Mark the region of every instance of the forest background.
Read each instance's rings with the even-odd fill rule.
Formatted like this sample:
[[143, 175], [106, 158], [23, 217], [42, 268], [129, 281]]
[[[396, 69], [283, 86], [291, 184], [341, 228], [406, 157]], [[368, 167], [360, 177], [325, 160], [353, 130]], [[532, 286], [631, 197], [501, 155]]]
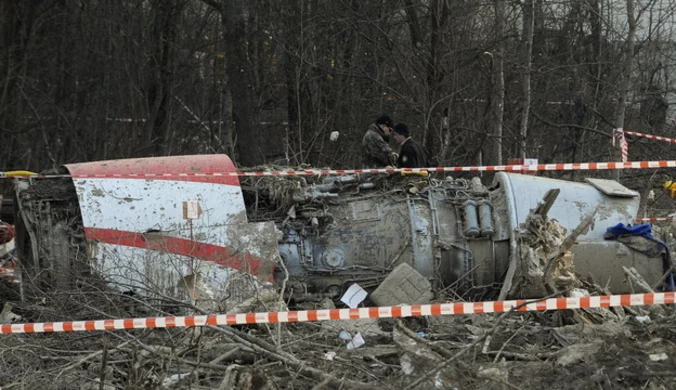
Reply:
[[[410, 125], [413, 137], [423, 143], [440, 166], [452, 166], [506, 163], [508, 158], [537, 158], [540, 163], [619, 160], [618, 151], [610, 144], [614, 128], [675, 137], [676, 0], [164, 0], [39, 0], [25, 1], [3, 0], [0, 9], [0, 168], [42, 170], [69, 162], [184, 154], [227, 153], [241, 166], [274, 163], [342, 168], [360, 167], [360, 141], [368, 125], [382, 112]], [[650, 140], [629, 138], [629, 160], [675, 158], [674, 146]], [[329, 134], [339, 130], [339, 140], [330, 142]]]

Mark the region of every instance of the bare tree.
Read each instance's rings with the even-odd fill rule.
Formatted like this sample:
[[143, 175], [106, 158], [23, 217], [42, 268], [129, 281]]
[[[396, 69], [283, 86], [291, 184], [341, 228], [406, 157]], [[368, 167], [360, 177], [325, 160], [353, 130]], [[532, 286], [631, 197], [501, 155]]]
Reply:
[[148, 114], [146, 124], [147, 146], [156, 155], [167, 155], [173, 126], [171, 126], [171, 111], [173, 100], [174, 90], [173, 86], [174, 62], [176, 39], [178, 25], [176, 20], [183, 7], [183, 0], [173, 1], [153, 2], [151, 39], [152, 45], [151, 64], [149, 70], [150, 74], [148, 78], [150, 84], [146, 87]]
[[260, 142], [263, 135], [259, 130], [260, 124], [256, 91], [255, 66], [250, 56], [250, 49], [253, 45], [251, 38], [255, 31], [256, 13], [258, 1], [236, 0], [202, 0], [220, 12], [225, 32], [224, 37], [226, 41], [225, 50], [226, 71], [229, 87], [232, 92], [232, 113], [237, 142], [236, 147], [238, 151], [237, 161], [243, 165], [254, 165], [263, 163], [265, 159], [265, 152], [262, 148], [266, 144]]
[[[634, 0], [626, 0], [626, 7], [628, 27], [628, 31], [623, 56], [624, 54], [623, 69], [621, 75], [621, 79], [619, 86], [615, 119], [615, 124], [617, 129], [623, 130], [625, 125], [625, 118], [627, 97], [631, 90], [632, 84], [632, 77], [634, 58], [634, 54], [636, 30], [636, 21]], [[615, 161], [621, 161], [621, 151], [615, 147]], [[620, 171], [616, 170], [614, 174], [615, 179], [619, 181]]]
[[490, 142], [488, 157], [490, 162], [494, 164], [502, 164], [503, 125], [505, 108], [505, 85], [504, 62], [505, 18], [505, 0], [494, 0], [495, 16], [495, 30], [497, 45], [495, 51], [492, 56], [493, 60], [493, 77], [492, 100], [492, 109], [493, 113], [492, 120], [492, 132]]
[[531, 97], [531, 64], [534, 28], [534, 10], [535, 12], [534, 0], [525, 0], [522, 4], [523, 21], [522, 38], [523, 67], [522, 86], [522, 104], [520, 128], [520, 153], [523, 158], [527, 157], [527, 150], [528, 122], [530, 113]]

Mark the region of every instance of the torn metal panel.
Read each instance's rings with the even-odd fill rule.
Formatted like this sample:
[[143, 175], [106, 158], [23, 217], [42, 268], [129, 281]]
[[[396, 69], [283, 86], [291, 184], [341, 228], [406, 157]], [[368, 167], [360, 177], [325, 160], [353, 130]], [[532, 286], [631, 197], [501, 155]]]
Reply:
[[[199, 240], [199, 235], [195, 229], [238, 223], [246, 222], [246, 211], [239, 186], [193, 182], [160, 180], [101, 178], [99, 179], [75, 179], [74, 182], [78, 197], [85, 229], [92, 229], [143, 233], [151, 231], [169, 232], [174, 236], [190, 239], [192, 235]], [[193, 220], [184, 218], [184, 202], [195, 202], [202, 211], [199, 218]]]
[[639, 193], [635, 191], [629, 189], [617, 182], [617, 181], [605, 179], [591, 178], [586, 178], [585, 182], [589, 183], [600, 191], [609, 196], [622, 197], [635, 197], [639, 196]]
[[640, 201], [639, 197], [616, 197], [607, 195], [590, 184], [559, 180], [527, 175], [513, 174], [498, 172], [495, 177], [494, 187], [499, 187], [501, 192], [507, 199], [511, 230], [517, 227], [550, 189], [558, 188], [561, 192], [557, 200], [552, 206], [548, 213], [548, 217], [557, 220], [564, 228], [573, 229], [584, 217], [592, 212], [599, 206], [598, 213], [589, 231], [579, 237], [602, 239], [607, 227], [620, 222], [632, 221], [637, 214]]
[[[273, 222], [248, 224], [241, 190], [236, 177], [220, 176], [173, 176], [153, 178], [125, 178], [115, 177], [74, 179], [86, 238], [96, 245], [93, 262], [95, 269], [110, 281], [135, 291], [148, 293], [152, 291], [172, 296], [180, 295], [181, 283], [194, 278], [215, 291], [224, 291], [232, 272], [248, 272], [265, 282], [271, 281], [274, 267], [279, 257], [276, 245], [276, 231]], [[198, 156], [194, 158], [174, 157], [84, 164], [68, 165], [71, 174], [92, 176], [109, 173], [123, 174], [128, 173], [232, 172], [236, 169], [227, 156]]]

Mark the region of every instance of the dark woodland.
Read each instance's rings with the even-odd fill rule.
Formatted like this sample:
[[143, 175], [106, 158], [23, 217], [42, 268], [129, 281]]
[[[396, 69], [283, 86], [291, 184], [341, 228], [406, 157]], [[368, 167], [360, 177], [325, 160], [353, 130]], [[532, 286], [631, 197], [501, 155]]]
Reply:
[[[0, 131], [2, 138], [0, 161], [4, 169], [45, 170], [68, 162], [184, 154], [227, 153], [241, 166], [274, 163], [341, 168], [359, 167], [359, 143], [367, 126], [382, 112], [410, 125], [413, 137], [422, 142], [439, 166], [451, 166], [507, 163], [509, 158], [538, 158], [540, 163], [617, 160], [618, 155], [610, 143], [613, 127], [666, 136], [674, 135], [671, 108], [675, 46], [673, 39], [674, 3], [666, 1], [519, 1], [433, 0], [325, 1], [215, 0], [107, 1], [37, 0], [0, 2]], [[673, 158], [668, 146], [650, 141], [630, 139], [630, 160]], [[338, 141], [328, 141], [332, 131], [341, 132]]]

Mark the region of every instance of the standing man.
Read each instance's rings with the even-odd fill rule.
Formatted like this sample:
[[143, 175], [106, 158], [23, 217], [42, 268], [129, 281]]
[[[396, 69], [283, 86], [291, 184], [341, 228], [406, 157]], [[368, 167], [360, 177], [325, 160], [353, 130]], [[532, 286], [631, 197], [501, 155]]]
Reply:
[[403, 123], [398, 123], [393, 128], [393, 137], [401, 146], [399, 156], [397, 162], [397, 166], [401, 168], [420, 168], [427, 167], [427, 158], [426, 153], [422, 146], [412, 139], [410, 136], [409, 130], [407, 125]]
[[390, 135], [394, 124], [391, 118], [387, 114], [376, 119], [375, 123], [370, 125], [362, 140], [362, 146], [363, 168], [377, 168], [394, 165], [398, 156], [392, 149], [389, 144]]

